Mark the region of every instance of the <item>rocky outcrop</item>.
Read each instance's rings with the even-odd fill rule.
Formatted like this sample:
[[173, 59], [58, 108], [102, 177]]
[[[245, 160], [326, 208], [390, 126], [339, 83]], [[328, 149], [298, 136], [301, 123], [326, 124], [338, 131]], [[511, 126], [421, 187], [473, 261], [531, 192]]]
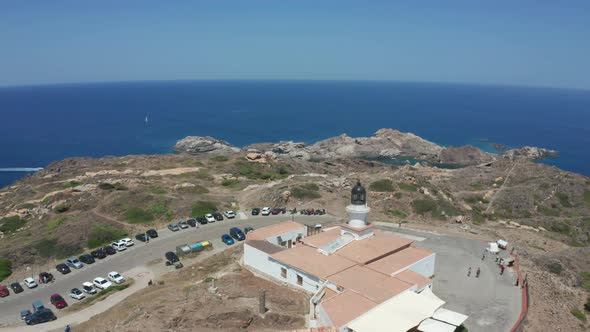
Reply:
[[495, 160], [495, 155], [486, 152], [474, 146], [468, 145], [469, 146], [457, 147], [451, 147], [443, 149], [440, 154], [439, 162], [444, 164], [463, 165], [470, 165], [486, 163]]
[[193, 155], [204, 154], [223, 154], [241, 152], [240, 148], [236, 147], [225, 141], [216, 139], [209, 136], [189, 136], [177, 142], [173, 149], [176, 153], [184, 153]]
[[526, 146], [516, 149], [507, 150], [501, 155], [505, 158], [512, 160], [520, 158], [525, 158], [533, 160], [548, 158], [554, 158], [558, 156], [558, 152], [554, 150], [551, 150], [543, 148]]

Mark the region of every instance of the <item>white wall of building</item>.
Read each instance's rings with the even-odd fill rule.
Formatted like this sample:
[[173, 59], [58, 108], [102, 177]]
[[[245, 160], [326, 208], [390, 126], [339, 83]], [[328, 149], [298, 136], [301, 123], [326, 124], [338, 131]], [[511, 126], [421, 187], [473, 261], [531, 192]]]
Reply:
[[413, 264], [409, 267], [410, 270], [420, 274], [428, 278], [432, 277], [434, 275], [435, 261], [435, 253], [431, 254], [433, 255], [428, 256], [417, 262]]
[[[252, 247], [245, 243], [244, 246], [244, 265], [251, 267], [269, 276], [274, 278], [278, 281], [287, 283], [292, 286], [313, 293], [317, 292], [322, 282], [319, 278], [291, 267], [273, 259], [266, 253], [262, 251]], [[298, 276], [301, 276], [301, 284], [299, 284]], [[282, 269], [286, 270], [284, 277]]]
[[287, 232], [267, 238], [266, 241], [267, 241], [275, 245], [281, 245], [278, 241], [278, 237], [282, 237], [280, 238], [285, 242], [289, 242], [287, 241], [291, 240], [292, 244], [295, 244], [297, 237], [302, 236], [303, 238], [306, 234], [305, 227], [301, 227], [300, 229], [297, 229], [293, 231]]
[[317, 318], [319, 327], [320, 326], [332, 326], [333, 324], [330, 319], [327, 313], [321, 304], [320, 304], [316, 307], [317, 313]]

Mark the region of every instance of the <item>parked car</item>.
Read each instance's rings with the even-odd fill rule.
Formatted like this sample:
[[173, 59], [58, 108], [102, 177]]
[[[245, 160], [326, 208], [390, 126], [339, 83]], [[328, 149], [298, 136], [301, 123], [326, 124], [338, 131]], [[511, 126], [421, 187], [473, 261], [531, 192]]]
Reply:
[[110, 272], [107, 276], [108, 280], [117, 284], [121, 284], [121, 283], [125, 282], [125, 278], [119, 273], [114, 271], [112, 272]]
[[258, 208], [253, 208], [251, 213], [253, 214], [251, 215], [259, 215], [260, 213], [260, 209]]
[[165, 253], [165, 258], [172, 263], [178, 262], [179, 261], [179, 257], [173, 252], [170, 251]]
[[174, 223], [172, 223], [167, 226], [169, 230], [173, 231], [176, 232], [174, 231], [179, 231], [179, 229], [180, 229], [178, 225]]
[[113, 246], [109, 245], [106, 246], [101, 249], [108, 255], [113, 255], [117, 253], [117, 251]]
[[154, 229], [150, 229], [146, 231], [146, 234], [151, 238], [157, 238], [158, 236], [158, 232]]
[[74, 257], [73, 257], [66, 259], [66, 264], [70, 267], [72, 267], [78, 269], [82, 268], [84, 265], [80, 260]]
[[203, 216], [198, 216], [197, 218], [197, 222], [202, 225], [204, 225], [208, 223], [206, 218]]
[[32, 314], [30, 310], [26, 309], [22, 310], [21, 309], [20, 314], [21, 320], [25, 320], [26, 318]]
[[231, 237], [239, 241], [243, 241], [245, 239], [245, 235], [242, 231], [242, 230], [236, 227], [232, 227], [234, 228], [231, 228], [229, 233]]
[[271, 210], [271, 214], [274, 215], [282, 214], [281, 213], [283, 210], [280, 208], [274, 208]]
[[214, 215], [213, 216], [216, 221], [222, 221], [224, 219], [222, 215], [223, 214], [221, 214], [217, 212], [212, 214]]
[[112, 242], [111, 246], [118, 251], [123, 251], [127, 249], [127, 247], [125, 243], [120, 241], [118, 241], [113, 243]]
[[270, 215], [271, 211], [271, 208], [269, 207], [265, 207], [261, 210], [261, 214], [264, 216], [266, 216]]
[[57, 318], [53, 313], [51, 310], [45, 308], [43, 309], [35, 312], [31, 314], [25, 318], [25, 323], [28, 325], [34, 325], [51, 321], [56, 320]]
[[79, 255], [79, 259], [82, 263], [87, 264], [93, 264], [95, 261], [94, 257], [90, 254], [84, 254], [80, 256]]
[[108, 288], [112, 285], [109, 281], [104, 278], [100, 277], [98, 277], [93, 280], [93, 282], [94, 286], [99, 289], [104, 290]]
[[147, 242], [149, 240], [149, 236], [145, 233], [140, 233], [135, 236], [136, 239], [142, 242]]
[[39, 275], [39, 281], [42, 283], [47, 283], [52, 282], [55, 280], [53, 275], [51, 273], [47, 272], [41, 272]]
[[178, 222], [178, 226], [182, 229], [190, 228], [189, 227], [189, 226], [187, 222], [183, 220], [181, 220]]
[[63, 274], [67, 274], [71, 272], [69, 266], [64, 263], [59, 263], [61, 264], [56, 265], [56, 267], [55, 267], [57, 271]]
[[251, 227], [245, 227], [244, 229], [244, 233], [247, 234], [252, 231], [255, 230]]
[[187, 220], [187, 224], [192, 227], [196, 227], [196, 219], [192, 218], [191, 218]]
[[208, 223], [211, 223], [216, 221], [216, 220], [213, 216], [212, 214], [206, 214], [205, 217]]
[[224, 216], [229, 219], [232, 219], [236, 217], [236, 216], [235, 212], [231, 210], [228, 210], [224, 212]]
[[10, 293], [7, 287], [3, 285], [0, 285], [0, 297], [5, 297], [10, 295]]
[[30, 289], [37, 287], [38, 285], [32, 277], [29, 277], [24, 279], [24, 284]]
[[226, 244], [226, 245], [230, 245], [234, 244], [234, 241], [232, 237], [228, 234], [223, 234], [221, 237], [222, 242]]
[[10, 284], [10, 286], [15, 294], [16, 294], [20, 293], [24, 291], [21, 285], [17, 282], [14, 282]]
[[33, 312], [36, 312], [45, 309], [44, 304], [40, 301], [37, 300], [32, 302]]
[[57, 294], [53, 294], [50, 298], [50, 302], [58, 309], [62, 309], [68, 306], [67, 302], [65, 300], [61, 295]]
[[88, 282], [84, 282], [82, 285], [82, 289], [85, 293], [90, 294], [96, 294], [96, 288], [94, 287], [92, 283]]
[[69, 296], [74, 299], [79, 300], [81, 300], [85, 298], [85, 296], [84, 294], [81, 290], [77, 288], [72, 288], [74, 289], [71, 289]]
[[95, 250], [90, 253], [94, 258], [102, 259], [106, 258], [107, 254], [103, 249], [100, 248]]
[[126, 247], [130, 247], [134, 245], [134, 242], [129, 238], [124, 238], [120, 240], [121, 242], [125, 243]]

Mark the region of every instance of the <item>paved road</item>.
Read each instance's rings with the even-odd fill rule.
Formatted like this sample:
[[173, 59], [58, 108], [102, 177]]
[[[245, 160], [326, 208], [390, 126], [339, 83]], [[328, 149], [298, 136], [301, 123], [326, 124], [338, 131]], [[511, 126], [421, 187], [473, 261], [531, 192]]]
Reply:
[[[68, 297], [70, 290], [75, 287], [81, 288], [81, 284], [86, 281], [91, 281], [96, 277], [101, 276], [106, 278], [107, 273], [114, 271], [123, 273], [139, 266], [143, 266], [157, 259], [163, 259], [165, 251], [174, 251], [177, 245], [207, 240], [212, 241], [214, 246], [226, 246], [220, 242], [220, 235], [228, 232], [230, 227], [242, 227], [250, 226], [256, 229], [286, 220], [291, 220], [292, 216], [288, 215], [272, 216], [247, 216], [247, 219], [243, 219], [244, 214], [235, 219], [227, 219], [196, 228], [190, 228], [174, 232], [164, 229], [158, 231], [159, 237], [150, 241], [149, 245], [135, 240], [136, 244], [125, 251], [88, 265], [79, 270], [73, 269], [71, 273], [64, 275], [54, 270], [50, 271], [56, 278], [56, 282], [45, 285], [40, 285], [34, 289], [27, 289], [18, 295], [11, 292], [10, 296], [0, 299], [0, 324], [8, 324], [20, 321], [19, 312], [23, 309], [31, 309], [31, 303], [36, 300], [42, 300], [46, 306], [52, 307], [49, 303], [49, 299], [52, 294], [58, 293], [65, 297], [69, 304], [77, 301]], [[334, 217], [328, 216], [293, 216], [294, 220], [304, 223], [309, 222], [314, 223], [320, 220], [329, 223], [338, 220]], [[57, 309], [52, 310], [59, 316]]]

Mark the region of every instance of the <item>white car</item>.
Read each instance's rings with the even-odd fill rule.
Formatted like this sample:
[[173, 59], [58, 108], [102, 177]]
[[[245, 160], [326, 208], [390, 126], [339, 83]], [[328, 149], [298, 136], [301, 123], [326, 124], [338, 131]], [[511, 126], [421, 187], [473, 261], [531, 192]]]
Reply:
[[261, 214], [266, 216], [270, 215], [271, 211], [271, 208], [269, 207], [265, 207], [261, 210]]
[[125, 243], [126, 247], [130, 247], [134, 245], [134, 242], [129, 238], [126, 238], [122, 239], [118, 242], [122, 242]]
[[216, 221], [216, 220], [212, 214], [206, 214], [205, 217], [208, 223], [211, 223]]
[[70, 297], [75, 299], [77, 300], [81, 300], [85, 298], [85, 296], [83, 292], [79, 289], [77, 288], [73, 288], [70, 293]]
[[112, 242], [112, 247], [118, 251], [121, 251], [126, 250], [127, 246], [126, 243], [121, 240], [113, 243]]
[[107, 276], [108, 280], [109, 280], [117, 284], [121, 284], [121, 283], [125, 282], [125, 278], [120, 274], [117, 272], [114, 271], [107, 274], [109, 275]]
[[234, 211], [230, 210], [224, 212], [224, 216], [229, 219], [235, 218], [236, 216]]
[[113, 285], [111, 284], [112, 283], [102, 277], [98, 277], [93, 280], [93, 282], [94, 286], [99, 289], [101, 289], [103, 290], [108, 288]]
[[24, 284], [30, 289], [37, 287], [38, 285], [32, 277], [29, 277], [24, 279]]
[[97, 293], [96, 289], [93, 285], [92, 283], [88, 282], [84, 282], [82, 285], [82, 289], [85, 293], [90, 294], [95, 294]]

